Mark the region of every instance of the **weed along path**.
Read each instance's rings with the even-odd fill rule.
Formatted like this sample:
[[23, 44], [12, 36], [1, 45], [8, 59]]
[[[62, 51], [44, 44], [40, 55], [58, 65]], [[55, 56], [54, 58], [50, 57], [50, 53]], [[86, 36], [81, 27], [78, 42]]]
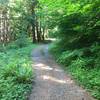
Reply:
[[83, 89], [75, 84], [73, 80], [71, 79], [69, 75], [66, 75], [64, 71], [59, 66], [52, 58], [49, 54], [48, 51], [48, 45], [42, 45], [38, 46], [32, 53], [32, 57], [34, 62], [33, 68], [35, 69], [36, 78], [35, 79], [35, 84], [34, 84], [32, 92], [30, 96], [29, 100], [93, 100], [89, 94]]

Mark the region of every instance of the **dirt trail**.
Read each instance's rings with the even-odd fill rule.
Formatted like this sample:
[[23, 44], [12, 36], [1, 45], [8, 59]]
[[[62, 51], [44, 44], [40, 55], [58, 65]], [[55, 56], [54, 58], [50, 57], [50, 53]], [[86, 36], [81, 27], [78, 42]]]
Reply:
[[34, 62], [33, 67], [35, 70], [36, 77], [35, 82], [34, 89], [33, 87], [32, 94], [30, 96], [29, 100], [93, 100], [85, 90], [75, 84], [73, 80], [71, 79], [69, 75], [66, 75], [64, 71], [59, 66], [52, 58], [49, 54], [48, 51], [48, 45], [41, 45], [37, 47], [32, 53], [32, 57]]

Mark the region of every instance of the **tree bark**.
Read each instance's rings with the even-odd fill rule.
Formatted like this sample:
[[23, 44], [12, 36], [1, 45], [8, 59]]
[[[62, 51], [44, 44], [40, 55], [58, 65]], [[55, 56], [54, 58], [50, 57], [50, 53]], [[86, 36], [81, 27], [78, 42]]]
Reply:
[[37, 41], [40, 42], [41, 42], [41, 34], [39, 28], [40, 30], [39, 25], [39, 23], [37, 17], [36, 19], [36, 25], [37, 37]]
[[36, 37], [35, 28], [35, 9], [34, 11], [35, 7], [34, 3], [32, 3], [32, 16], [33, 18], [31, 23], [32, 27], [32, 35], [33, 43], [37, 42], [36, 41]]

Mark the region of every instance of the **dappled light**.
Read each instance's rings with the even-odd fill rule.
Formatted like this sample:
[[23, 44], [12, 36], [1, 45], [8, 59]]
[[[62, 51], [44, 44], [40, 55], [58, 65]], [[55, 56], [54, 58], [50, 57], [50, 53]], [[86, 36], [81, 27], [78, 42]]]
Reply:
[[[64, 96], [64, 99], [73, 100], [82, 100], [83, 98], [87, 100], [93, 100], [91, 99], [87, 99], [92, 97], [87, 95], [86, 96], [87, 92], [85, 90], [76, 85], [72, 78], [71, 78], [69, 74], [65, 75], [66, 69], [65, 71], [61, 68], [60, 67], [52, 58], [53, 57], [49, 57], [50, 54], [48, 52], [47, 45], [45, 45], [43, 44], [36, 48], [37, 49], [33, 51], [32, 55], [34, 63], [33, 64], [33, 68], [35, 71], [36, 75], [35, 79], [35, 84], [36, 84], [30, 97], [30, 100], [31, 100], [35, 97], [34, 96], [37, 98], [38, 96], [38, 100], [41, 100], [41, 97], [43, 97], [43, 100], [57, 100], [55, 99], [59, 100], [61, 100], [57, 98], [59, 97], [63, 100], [63, 98]], [[46, 51], [43, 53], [41, 52]], [[36, 56], [37, 54], [38, 56], [38, 57]], [[53, 99], [50, 98], [52, 97]], [[46, 56], [47, 55], [49, 56]]]
[[53, 77], [44, 75], [45, 76], [42, 76], [40, 77], [44, 79], [42, 80], [46, 80], [55, 82], [59, 83], [64, 84], [67, 82], [64, 80], [60, 80]]
[[42, 63], [38, 64], [33, 65], [35, 66], [35, 69], [46, 70], [53, 70], [53, 68], [51, 68], [51, 67], [46, 65]]
[[41, 63], [37, 64], [32, 65], [34, 66], [34, 69], [43, 70], [51, 71], [62, 72], [62, 70], [60, 69], [54, 68], [53, 69], [51, 65], [51, 67], [45, 64]]
[[[53, 72], [57, 72], [55, 73], [59, 74], [60, 77], [60, 74], [64, 71], [60, 70], [62, 69], [56, 68], [56, 66], [51, 66], [51, 67], [49, 66], [45, 63], [38, 63], [33, 65], [35, 70], [42, 71], [42, 73], [46, 71], [51, 71], [51, 74]], [[72, 84], [73, 83], [73, 79], [72, 81], [69, 77], [66, 77], [63, 79], [64, 78], [60, 79], [55, 76], [54, 78], [54, 76], [46, 75], [42, 75], [39, 77], [43, 79], [41, 80], [54, 82], [60, 84]]]
[[44, 80], [45, 80], [58, 83], [65, 84], [72, 84], [74, 82], [70, 79], [65, 79], [67, 80], [63, 79], [58, 79], [54, 77], [45, 75], [44, 75], [40, 77]]

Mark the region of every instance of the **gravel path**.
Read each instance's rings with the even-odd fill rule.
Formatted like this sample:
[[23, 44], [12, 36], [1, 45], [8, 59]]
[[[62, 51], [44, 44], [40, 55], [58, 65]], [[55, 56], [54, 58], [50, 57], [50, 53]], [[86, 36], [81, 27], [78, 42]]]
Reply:
[[33, 51], [32, 56], [34, 62], [33, 67], [35, 70], [36, 77], [35, 82], [34, 89], [33, 87], [32, 94], [30, 96], [29, 100], [93, 100], [95, 99], [91, 98], [87, 92], [83, 89], [75, 84], [73, 80], [71, 79], [69, 75], [66, 75], [64, 71], [57, 64], [52, 58], [49, 54], [48, 51], [48, 45], [41, 45], [39, 46]]

